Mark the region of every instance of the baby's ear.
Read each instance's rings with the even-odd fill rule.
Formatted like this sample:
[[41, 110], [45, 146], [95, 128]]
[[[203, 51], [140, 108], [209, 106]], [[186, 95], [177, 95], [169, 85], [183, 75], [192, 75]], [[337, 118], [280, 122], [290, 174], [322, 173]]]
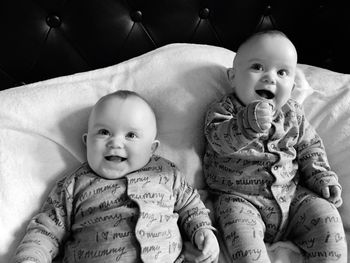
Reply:
[[86, 145], [87, 139], [87, 133], [84, 133], [82, 136], [82, 140], [85, 145]]
[[158, 148], [160, 144], [160, 141], [158, 140], [154, 140], [151, 147], [152, 154], [156, 153], [155, 152]]
[[231, 88], [232, 87], [234, 86], [235, 70], [234, 68], [233, 68], [228, 68], [227, 70], [227, 74], [228, 80], [230, 84]]

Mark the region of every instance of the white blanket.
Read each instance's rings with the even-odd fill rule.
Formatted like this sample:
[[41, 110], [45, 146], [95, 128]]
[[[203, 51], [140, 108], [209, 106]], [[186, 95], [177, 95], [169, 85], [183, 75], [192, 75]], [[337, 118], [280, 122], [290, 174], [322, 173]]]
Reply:
[[[159, 137], [161, 144], [158, 153], [175, 162], [195, 187], [202, 189], [205, 185], [202, 177], [201, 160], [204, 149], [203, 124], [205, 111], [209, 103], [230, 91], [226, 75], [226, 68], [231, 67], [235, 53], [225, 49], [211, 46], [188, 44], [172, 44], [117, 65], [93, 71], [53, 79], [0, 92], [0, 232], [0, 262], [8, 262], [19, 241], [23, 236], [28, 221], [40, 207], [54, 182], [59, 178], [85, 160], [85, 149], [80, 137], [87, 127], [87, 118], [92, 105], [103, 95], [119, 89], [128, 89], [137, 91], [150, 100], [159, 118]], [[342, 213], [348, 220], [345, 225], [349, 227], [350, 207], [346, 200], [346, 196], [350, 194], [350, 184], [347, 173], [346, 161], [350, 159], [349, 146], [350, 125], [348, 120], [350, 95], [349, 76], [326, 71], [315, 67], [299, 65], [315, 92], [313, 96], [308, 96], [312, 91], [302, 72], [299, 75], [298, 86], [293, 95], [301, 102], [305, 99], [306, 113], [324, 138], [333, 167], [341, 178], [345, 194], [345, 203]], [[279, 243], [268, 247], [274, 263], [280, 262], [284, 258], [288, 258], [287, 262], [302, 262], [297, 249], [290, 243]], [[220, 257], [225, 262], [225, 252]]]

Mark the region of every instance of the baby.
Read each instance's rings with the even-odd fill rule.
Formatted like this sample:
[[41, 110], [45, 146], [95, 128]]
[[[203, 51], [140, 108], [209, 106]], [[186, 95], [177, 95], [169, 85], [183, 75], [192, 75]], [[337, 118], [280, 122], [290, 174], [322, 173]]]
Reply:
[[204, 171], [207, 184], [215, 194], [215, 214], [232, 262], [270, 262], [264, 243], [271, 243], [281, 240], [291, 240], [299, 247], [305, 258], [305, 262], [347, 262], [347, 246], [342, 221], [337, 209], [342, 204], [341, 191], [337, 176], [330, 168], [322, 140], [306, 119], [300, 105], [291, 98], [297, 67], [297, 52], [291, 41], [281, 32], [272, 30], [257, 33], [249, 38], [239, 47], [233, 63], [233, 68], [228, 70], [228, 77], [232, 87], [232, 93], [211, 105], [206, 115], [205, 132], [207, 147], [204, 159]]
[[184, 177], [172, 162], [154, 154], [160, 142], [156, 139], [157, 127], [155, 114], [151, 107], [141, 96], [134, 92], [121, 90], [102, 97], [96, 104], [90, 114], [87, 133], [83, 134], [83, 140], [87, 148], [87, 163], [82, 164], [77, 170], [60, 180], [54, 187], [39, 213], [30, 222], [26, 234], [17, 250], [14, 262], [51, 262], [56, 258], [63, 257], [62, 262], [106, 262], [179, 262], [184, 259], [181, 253], [183, 244], [179, 227], [202, 253], [195, 258], [199, 262], [216, 262], [219, 254], [219, 248], [208, 213], [197, 192], [186, 182]]

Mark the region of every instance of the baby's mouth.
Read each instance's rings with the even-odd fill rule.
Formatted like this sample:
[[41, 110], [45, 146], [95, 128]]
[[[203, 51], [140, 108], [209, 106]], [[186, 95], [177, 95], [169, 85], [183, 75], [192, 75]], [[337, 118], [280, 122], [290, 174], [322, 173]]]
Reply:
[[263, 90], [256, 90], [256, 92], [259, 96], [264, 98], [267, 99], [273, 99], [275, 97], [274, 93], [268, 90], [261, 89]]
[[118, 162], [122, 162], [126, 160], [127, 158], [122, 157], [114, 155], [108, 155], [110, 156], [105, 156], [105, 158], [107, 161]]

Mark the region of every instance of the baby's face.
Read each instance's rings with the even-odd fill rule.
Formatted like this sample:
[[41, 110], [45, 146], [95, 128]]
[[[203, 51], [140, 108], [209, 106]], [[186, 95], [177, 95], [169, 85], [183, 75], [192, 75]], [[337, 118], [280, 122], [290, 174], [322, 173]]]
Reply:
[[90, 116], [88, 133], [85, 137], [87, 148], [87, 157], [90, 167], [98, 174], [102, 177], [108, 179], [115, 179], [120, 178], [131, 172], [139, 169], [146, 165], [149, 161], [151, 156], [158, 146], [158, 141], [155, 140], [156, 132], [156, 122], [154, 114], [143, 100], [137, 97], [129, 97], [125, 99], [117, 97], [109, 97], [95, 108]]
[[274, 109], [280, 109], [287, 101], [290, 97], [294, 85], [294, 81], [297, 63], [297, 53], [293, 44], [287, 39], [278, 35], [262, 35], [248, 42], [239, 50], [235, 59], [233, 69], [229, 73], [230, 80], [236, 94], [243, 104], [247, 105], [252, 102], [258, 100], [266, 100], [273, 105]]

